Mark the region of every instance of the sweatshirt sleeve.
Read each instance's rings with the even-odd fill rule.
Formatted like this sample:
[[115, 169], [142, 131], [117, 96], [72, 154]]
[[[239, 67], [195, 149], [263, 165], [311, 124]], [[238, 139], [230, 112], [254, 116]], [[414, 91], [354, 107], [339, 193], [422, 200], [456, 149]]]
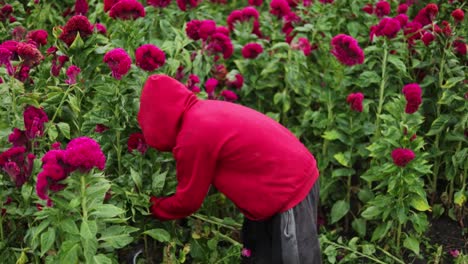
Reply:
[[176, 171], [178, 183], [175, 194], [171, 196], [162, 198], [152, 198], [152, 212], [155, 217], [161, 220], [172, 220], [186, 217], [198, 210], [201, 206], [211, 184], [216, 166], [216, 159], [212, 151], [206, 146], [199, 146], [202, 144], [195, 144], [191, 143], [175, 147], [173, 151], [174, 157], [176, 161]]

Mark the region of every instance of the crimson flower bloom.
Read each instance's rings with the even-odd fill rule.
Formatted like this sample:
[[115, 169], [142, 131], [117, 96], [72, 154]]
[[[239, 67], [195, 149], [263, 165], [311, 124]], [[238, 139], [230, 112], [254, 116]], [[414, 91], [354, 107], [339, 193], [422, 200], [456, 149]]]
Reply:
[[240, 74], [236, 74], [233, 80], [228, 79], [226, 83], [227, 86], [229, 87], [233, 87], [237, 89], [241, 89], [244, 83], [244, 79], [242, 75]]
[[149, 0], [146, 2], [152, 6], [162, 8], [166, 7], [170, 4], [172, 0]]
[[346, 102], [350, 105], [351, 109], [358, 112], [362, 112], [363, 110], [363, 102], [364, 96], [362, 93], [358, 92], [359, 93], [353, 93], [349, 94], [346, 100]]
[[465, 56], [467, 53], [467, 46], [465, 42], [460, 39], [453, 41], [453, 44], [452, 44], [455, 50], [458, 55]]
[[308, 39], [307, 38], [299, 37], [298, 40], [297, 44], [294, 44], [293, 47], [295, 49], [303, 50], [302, 51], [305, 56], [309, 56], [312, 50], [312, 47]]
[[85, 0], [76, 0], [75, 5], [75, 14], [78, 15], [86, 15], [88, 11], [89, 7], [87, 1]]
[[200, 84], [200, 80], [198, 76], [194, 74], [190, 74], [187, 81], [186, 87], [190, 90], [195, 91], [199, 90], [199, 88], [200, 87], [196, 86], [199, 82]]
[[0, 8], [0, 22], [2, 22], [6, 21], [6, 19], [10, 17], [10, 16], [13, 12], [13, 8], [10, 4], [6, 4]]
[[413, 22], [408, 22], [404, 28], [404, 35], [406, 36], [407, 40], [410, 45], [413, 45], [414, 41], [421, 38], [422, 36], [422, 26], [419, 22], [411, 21]]
[[192, 8], [196, 8], [198, 6], [199, 2], [198, 0], [176, 0], [176, 2], [180, 10], [185, 11], [187, 11], [187, 7]]
[[187, 36], [191, 39], [196, 41], [200, 39], [199, 32], [201, 21], [199, 20], [190, 20], [192, 21], [187, 22], [185, 31], [186, 31]]
[[95, 126], [95, 130], [93, 130], [97, 133], [102, 133], [109, 129], [108, 127], [102, 124], [98, 124]]
[[93, 27], [86, 16], [78, 15], [77, 15], [70, 18], [64, 27], [62, 32], [59, 37], [59, 39], [66, 43], [69, 47], [72, 44], [76, 37], [77, 33], [79, 33], [81, 38], [83, 39], [88, 37], [89, 36], [93, 33]]
[[19, 42], [21, 43], [18, 43], [17, 48], [18, 55], [23, 61], [22, 65], [32, 68], [31, 67], [37, 66], [44, 58], [40, 51], [37, 49], [35, 45], [26, 43]]
[[94, 27], [97, 32], [101, 34], [105, 35], [107, 34], [107, 30], [106, 26], [100, 23], [96, 23], [95, 25], [94, 23]]
[[42, 171], [38, 174], [37, 178], [36, 187], [36, 192], [39, 198], [47, 201], [47, 206], [52, 206], [52, 201], [48, 195], [48, 190], [58, 191], [66, 187], [58, 182], [67, 177], [71, 171], [69, 165], [64, 161], [65, 151], [66, 150], [54, 149], [49, 151], [43, 156], [42, 160], [43, 164], [42, 167]]
[[282, 18], [291, 12], [290, 6], [286, 0], [272, 0], [270, 3], [270, 13], [280, 19], [281, 18]]
[[418, 22], [423, 26], [427, 25], [432, 23], [438, 13], [438, 7], [436, 4], [430, 3], [432, 4], [429, 4], [425, 7], [419, 11], [415, 18], [413, 20], [414, 22]]
[[30, 145], [30, 143], [28, 137], [26, 136], [26, 132], [17, 128], [14, 128], [11, 134], [9, 135], [8, 140], [11, 143], [16, 147], [23, 146], [29, 149]]
[[152, 71], [159, 68], [165, 64], [165, 53], [158, 47], [154, 45], [150, 44], [145, 44], [137, 48], [135, 55], [136, 59], [136, 65], [142, 69], [146, 71]]
[[220, 33], [217, 32], [210, 37], [206, 49], [210, 55], [211, 54], [222, 53], [224, 59], [227, 59], [231, 57], [234, 51], [233, 45], [230, 38], [224, 34]]
[[127, 74], [130, 69], [131, 65], [132, 62], [130, 57], [123, 48], [115, 48], [105, 54], [103, 61], [108, 64], [112, 72], [112, 76], [118, 80], [120, 80], [121, 79], [123, 75]]
[[389, 39], [395, 38], [401, 28], [401, 26], [399, 20], [392, 18], [384, 17], [379, 23], [375, 29], [375, 32], [374, 32], [376, 36], [385, 36]]
[[421, 39], [426, 47], [427, 46], [431, 43], [431, 42], [435, 40], [435, 36], [430, 32], [428, 32], [428, 31], [424, 33]]
[[364, 54], [358, 43], [355, 39], [350, 36], [344, 34], [340, 34], [334, 37], [333, 37], [331, 41], [332, 49], [331, 53], [343, 64], [348, 66], [352, 66], [358, 64], [362, 64], [364, 61]]
[[397, 15], [394, 19], [398, 20], [400, 24], [400, 27], [403, 28], [408, 22], [408, 16], [405, 14], [401, 14]]
[[263, 52], [263, 48], [260, 44], [256, 43], [252, 42], [254, 43], [249, 43], [245, 45], [242, 49], [242, 54], [244, 58], [249, 59], [255, 59], [257, 56]]
[[235, 92], [234, 92], [230, 90], [223, 90], [220, 95], [222, 97], [227, 101], [232, 102], [236, 101], [238, 98], [238, 97]]
[[0, 67], [1, 65], [5, 65], [5, 66], [9, 75], [13, 75], [14, 73], [14, 71], [11, 61], [13, 54], [10, 50], [0, 46]]
[[79, 137], [71, 140], [68, 144], [65, 151], [64, 156], [64, 160], [66, 164], [70, 165], [72, 169], [77, 169], [82, 172], [88, 172], [95, 167], [101, 170], [105, 169], [106, 158], [101, 149], [99, 145], [94, 139], [87, 137]]
[[10, 177], [17, 187], [20, 187], [27, 181], [31, 174], [34, 162], [35, 157], [32, 153], [27, 154], [25, 146], [21, 146], [17, 147], [13, 147], [0, 154], [0, 166]]
[[116, 3], [120, 1], [121, 0], [104, 0], [104, 12], [108, 12]]
[[38, 30], [33, 30], [27, 33], [26, 38], [28, 41], [32, 41], [36, 43], [37, 45], [42, 46], [46, 45], [47, 43], [48, 34], [47, 31], [40, 29]]
[[218, 84], [218, 80], [214, 78], [209, 78], [205, 83], [205, 91], [206, 91], [208, 95], [213, 95], [216, 88]]
[[375, 15], [380, 18], [385, 16], [389, 14], [391, 10], [391, 8], [390, 4], [386, 1], [378, 1], [380, 2], [376, 3], [374, 11]]
[[78, 67], [74, 65], [72, 65], [67, 69], [66, 74], [68, 77], [68, 79], [64, 82], [70, 85], [72, 85], [76, 83], [76, 79], [78, 75], [81, 71], [82, 70]]
[[115, 19], [128, 20], [134, 20], [141, 17], [145, 17], [145, 13], [144, 6], [139, 2], [135, 0], [120, 0], [111, 7], [109, 14], [110, 17]]
[[372, 14], [374, 12], [374, 8], [372, 4], [368, 3], [362, 8], [362, 11], [367, 12], [365, 13]]
[[414, 153], [411, 149], [401, 148], [396, 148], [398, 149], [394, 149], [391, 154], [394, 164], [400, 167], [404, 167], [411, 161], [415, 158], [415, 154]]
[[44, 131], [44, 123], [49, 122], [48, 118], [46, 114], [42, 108], [37, 108], [33, 106], [28, 106], [25, 110], [23, 114], [24, 123], [26, 131], [26, 136], [30, 139], [36, 138], [38, 136], [42, 136]]
[[422, 91], [420, 87], [417, 83], [410, 83], [412, 84], [408, 84], [403, 87], [402, 92], [405, 96], [407, 102], [405, 110], [406, 113], [411, 114], [417, 111], [419, 107], [422, 102]]
[[127, 142], [128, 151], [131, 153], [135, 150], [139, 151], [140, 153], [144, 155], [146, 153], [148, 146], [146, 142], [142, 133], [138, 132], [136, 133], [132, 133], [129, 137], [128, 141]]
[[404, 3], [403, 3], [399, 5], [397, 9], [397, 13], [400, 14], [406, 14], [408, 9], [408, 5]]
[[462, 22], [464, 19], [464, 14], [463, 10], [459, 9], [455, 9], [451, 14], [451, 15], [457, 23], [458, 22]]
[[248, 0], [248, 4], [252, 6], [261, 6], [263, 4], [263, 0]]
[[198, 31], [198, 33], [199, 37], [203, 40], [207, 40], [208, 38], [209, 37], [216, 32], [216, 25], [215, 21], [211, 20], [204, 20], [202, 21], [201, 22]]

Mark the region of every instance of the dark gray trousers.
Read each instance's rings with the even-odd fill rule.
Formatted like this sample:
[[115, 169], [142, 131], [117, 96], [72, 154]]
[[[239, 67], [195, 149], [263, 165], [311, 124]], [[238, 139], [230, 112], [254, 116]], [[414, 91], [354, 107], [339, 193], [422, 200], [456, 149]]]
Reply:
[[242, 256], [242, 263], [269, 264], [321, 264], [321, 254], [317, 228], [317, 206], [319, 199], [319, 183], [317, 181], [306, 198], [296, 206], [282, 213], [275, 215], [269, 219], [264, 221], [251, 221], [245, 217], [242, 229], [242, 239], [244, 244], [244, 248], [250, 250], [250, 257]]

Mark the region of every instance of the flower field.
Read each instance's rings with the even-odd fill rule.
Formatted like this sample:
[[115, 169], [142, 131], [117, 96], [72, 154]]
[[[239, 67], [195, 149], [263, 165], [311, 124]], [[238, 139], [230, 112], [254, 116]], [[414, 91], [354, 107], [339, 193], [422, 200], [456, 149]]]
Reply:
[[181, 82], [201, 99], [229, 101], [247, 106], [266, 114], [291, 130], [315, 156], [320, 172], [319, 234], [324, 263], [468, 263], [468, 114], [467, 47], [468, 35], [467, 2], [460, 0], [429, 1], [425, 0], [155, 0], [0, 0], [0, 263], [237, 263], [248, 260], [249, 251], [243, 248], [240, 233], [243, 216], [225, 196], [212, 187], [201, 208], [192, 216], [176, 221], [159, 221], [151, 216], [150, 196], [168, 196], [174, 193], [177, 182], [173, 156], [148, 147], [137, 122], [141, 89], [148, 76], [156, 73], [169, 75]]

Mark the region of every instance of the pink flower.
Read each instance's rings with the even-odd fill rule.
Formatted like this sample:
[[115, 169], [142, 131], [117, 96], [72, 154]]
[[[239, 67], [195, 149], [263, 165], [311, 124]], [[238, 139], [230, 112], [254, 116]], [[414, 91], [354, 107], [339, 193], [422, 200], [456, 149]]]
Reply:
[[23, 60], [22, 65], [26, 66], [31, 68], [32, 67], [39, 65], [40, 63], [44, 58], [40, 51], [37, 49], [35, 45], [20, 42], [17, 46], [17, 50], [19, 57]]
[[235, 92], [234, 92], [230, 90], [223, 90], [220, 95], [222, 97], [227, 101], [232, 102], [236, 101], [238, 98], [238, 97]]
[[139, 2], [135, 0], [120, 0], [111, 7], [109, 14], [110, 17], [115, 19], [128, 20], [133, 20], [137, 19], [141, 17], [145, 17], [145, 13], [144, 6]]
[[136, 133], [132, 133], [129, 137], [128, 141], [127, 142], [128, 151], [131, 153], [135, 150], [139, 151], [140, 153], [144, 155], [146, 153], [148, 146], [146, 142], [142, 133], [138, 132]]
[[77, 169], [83, 172], [87, 172], [95, 167], [102, 171], [105, 167], [106, 159], [98, 143], [94, 139], [87, 137], [80, 137], [72, 139], [67, 146], [64, 155], [64, 161], [74, 169]]
[[454, 258], [458, 258], [459, 254], [460, 256], [460, 251], [456, 249], [452, 250], [449, 251], [449, 252], [452, 257]]
[[86, 0], [76, 0], [75, 5], [75, 14], [78, 15], [86, 15], [89, 9], [88, 4]]
[[6, 21], [6, 19], [10, 17], [10, 16], [13, 12], [13, 8], [10, 4], [6, 4], [0, 8], [0, 22], [2, 22]]
[[378, 1], [380, 2], [376, 3], [374, 12], [377, 17], [381, 18], [389, 14], [391, 10], [390, 4], [386, 1]]
[[434, 42], [435, 37], [431, 32], [425, 32], [421, 39], [423, 42], [425, 46], [428, 46], [433, 40]]
[[0, 67], [1, 65], [5, 65], [5, 66], [9, 75], [13, 75], [14, 74], [14, 70], [12, 64], [11, 65], [11, 60], [13, 56], [13, 53], [8, 49], [1, 46], [0, 47]]
[[420, 23], [418, 22], [413, 22], [415, 21], [407, 23], [404, 29], [404, 34], [406, 37], [409, 44], [411, 45], [413, 44], [415, 40], [420, 39], [422, 36], [422, 27]]
[[251, 256], [251, 250], [246, 248], [243, 248], [241, 252], [241, 255], [248, 258], [249, 257]]
[[240, 74], [236, 74], [234, 80], [227, 80], [226, 85], [229, 87], [233, 87], [237, 89], [241, 89], [243, 85], [244, 81], [244, 79], [242, 75]]
[[244, 58], [249, 59], [255, 59], [257, 56], [263, 52], [263, 48], [260, 44], [253, 42], [254, 43], [249, 43], [245, 45], [242, 49], [242, 54]]
[[231, 57], [234, 51], [234, 48], [230, 38], [227, 36], [221, 33], [214, 33], [209, 39], [208, 44], [206, 48], [209, 54], [213, 55], [217, 53], [222, 53], [224, 59], [227, 59]]
[[355, 39], [350, 36], [344, 34], [340, 34], [336, 36], [331, 40], [332, 49], [331, 53], [343, 64], [348, 66], [352, 66], [358, 64], [362, 64], [364, 61], [364, 54], [358, 43]]
[[419, 11], [415, 18], [413, 20], [414, 22], [418, 22], [419, 23], [423, 26], [427, 25], [432, 23], [438, 13], [438, 6], [435, 4], [431, 3]]
[[227, 27], [223, 26], [217, 26], [216, 29], [216, 33], [218, 33], [226, 35], [228, 38], [229, 36], [229, 29]]
[[252, 6], [261, 6], [263, 4], [263, 0], [248, 0], [248, 4]]
[[394, 149], [391, 154], [394, 164], [400, 167], [404, 167], [411, 161], [415, 158], [415, 154], [414, 153], [411, 149], [401, 148], [396, 148], [398, 149]]
[[121, 0], [104, 0], [104, 12], [108, 12], [116, 3], [120, 1]]
[[458, 22], [462, 22], [464, 19], [464, 14], [463, 10], [459, 9], [455, 9], [451, 14], [451, 15], [457, 23]]
[[201, 39], [203, 40], [207, 40], [207, 38], [216, 32], [216, 25], [215, 21], [211, 20], [205, 20], [201, 21], [198, 31], [198, 33]]
[[96, 23], [95, 25], [94, 23], [94, 27], [97, 32], [101, 34], [105, 35], [107, 34], [107, 30], [106, 26], [100, 23]]
[[98, 124], [95, 126], [95, 130], [93, 130], [97, 133], [102, 133], [109, 129], [108, 127], [102, 124]]
[[131, 65], [132, 62], [130, 57], [123, 48], [115, 48], [105, 54], [103, 61], [108, 64], [112, 72], [112, 76], [118, 80], [120, 80], [121, 79], [123, 75], [127, 74], [130, 69]]
[[235, 23], [239, 22], [243, 22], [244, 19], [243, 14], [241, 10], [234, 10], [228, 15], [227, 19], [227, 23], [229, 27], [230, 30], [233, 30], [235, 25]]
[[398, 15], [394, 18], [394, 19], [398, 20], [400, 24], [401, 29], [402, 28], [407, 25], [408, 20], [408, 16], [405, 14], [400, 14]]
[[62, 32], [59, 37], [59, 39], [66, 43], [69, 47], [72, 44], [76, 37], [77, 33], [79, 33], [81, 38], [84, 39], [91, 35], [93, 32], [93, 27], [86, 16], [78, 15], [71, 17], [68, 21], [64, 27]]
[[186, 86], [188, 89], [194, 91], [192, 90], [196, 87], [197, 88], [199, 87], [195, 85], [201, 82], [200, 81], [200, 80], [198, 76], [194, 74], [190, 74], [188, 78]]
[[397, 13], [400, 14], [406, 14], [408, 10], [408, 5], [404, 3], [403, 3], [399, 5], [397, 9]]
[[14, 128], [12, 133], [9, 135], [8, 140], [9, 142], [13, 144], [13, 146], [18, 147], [23, 146], [29, 149], [30, 144], [29, 140], [26, 135], [26, 132], [17, 128]]
[[76, 83], [76, 79], [78, 75], [81, 71], [82, 70], [78, 67], [74, 65], [72, 65], [67, 69], [66, 74], [68, 78], [65, 82], [66, 83], [70, 85], [72, 85]]
[[196, 8], [198, 5], [199, 1], [197, 0], [176, 0], [176, 2], [180, 10], [185, 11], [187, 11], [187, 5], [190, 8]]
[[390, 39], [394, 38], [397, 35], [401, 28], [399, 20], [391, 18], [386, 17], [381, 20], [377, 26], [375, 33], [376, 36], [385, 36]]
[[407, 114], [411, 114], [417, 111], [419, 107], [422, 102], [422, 91], [420, 87], [417, 83], [410, 83], [412, 84], [408, 84], [403, 87], [402, 92], [405, 96], [407, 102], [406, 106], [405, 111]]
[[467, 53], [467, 46], [465, 42], [460, 39], [459, 40], [455, 40], [452, 44], [455, 50], [458, 55], [465, 56]]
[[48, 35], [47, 31], [40, 29], [38, 30], [34, 30], [27, 33], [26, 39], [35, 42], [37, 45], [42, 46], [46, 45], [47, 43], [47, 39]]
[[369, 3], [368, 3], [361, 9], [365, 12], [369, 14], [372, 14], [374, 12], [373, 5]]
[[146, 2], [152, 6], [162, 8], [166, 7], [170, 4], [172, 0], [149, 0]]
[[12, 39], [15, 41], [23, 41], [27, 33], [27, 29], [22, 26], [16, 26], [12, 31]]
[[192, 20], [188, 22], [187, 22], [186, 26], [186, 30], [185, 30], [187, 35], [190, 39], [195, 40], [195, 41], [200, 39], [199, 32], [200, 26], [202, 22], [199, 20]]
[[136, 65], [142, 69], [146, 71], [153, 71], [161, 67], [165, 64], [166, 57], [164, 52], [158, 47], [152, 44], [145, 44], [136, 49], [135, 53], [136, 61]]
[[20, 65], [22, 66], [17, 71], [15, 67], [15, 72], [14, 77], [20, 81], [24, 83], [29, 79], [29, 73], [31, 69], [30, 67], [24, 65]]
[[292, 46], [294, 48], [292, 49], [297, 49], [302, 50], [305, 56], [309, 56], [312, 50], [312, 47], [308, 39], [306, 38], [301, 37], [299, 38], [298, 39], [298, 43]]
[[218, 84], [218, 80], [217, 80], [214, 78], [209, 78], [205, 83], [205, 91], [206, 91], [208, 95], [213, 95], [216, 88]]
[[26, 136], [30, 139], [36, 138], [38, 136], [42, 136], [44, 131], [44, 123], [49, 122], [48, 118], [46, 114], [42, 108], [37, 108], [33, 106], [28, 106], [25, 110], [23, 114], [24, 121], [26, 132]]
[[362, 112], [363, 110], [363, 102], [364, 96], [362, 93], [358, 92], [359, 93], [353, 93], [349, 94], [346, 100], [346, 102], [350, 105], [351, 109], [358, 112]]
[[51, 149], [56, 150], [60, 150], [61, 146], [61, 143], [59, 142], [55, 142], [51, 144]]
[[34, 163], [35, 155], [26, 152], [26, 147], [22, 146], [19, 147], [13, 147], [0, 154], [0, 166], [10, 177], [17, 187], [21, 187], [28, 179], [31, 175]]
[[270, 13], [280, 19], [281, 18], [282, 18], [291, 12], [290, 6], [286, 0], [272, 0], [270, 3]]

